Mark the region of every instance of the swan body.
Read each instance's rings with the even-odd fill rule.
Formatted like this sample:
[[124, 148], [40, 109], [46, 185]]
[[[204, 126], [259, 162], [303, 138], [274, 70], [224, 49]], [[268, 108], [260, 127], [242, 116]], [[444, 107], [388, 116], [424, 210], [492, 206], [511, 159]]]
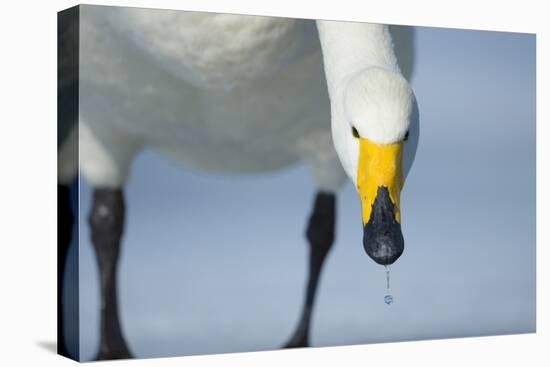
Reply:
[[124, 182], [131, 159], [140, 149], [151, 148], [188, 167], [213, 171], [240, 173], [269, 171], [287, 166], [301, 160], [308, 162], [319, 186], [328, 189], [337, 189], [343, 181], [344, 176], [334, 150], [330, 132], [330, 107], [324, 74], [322, 55], [314, 22], [288, 19], [128, 8], [83, 7], [81, 21], [80, 112], [80, 162], [82, 173], [93, 186], [119, 186]]
[[[302, 161], [307, 162], [319, 189], [336, 191], [344, 181], [342, 166], [354, 181], [356, 162], [347, 151], [356, 149], [349, 133], [349, 124], [337, 121], [342, 113], [340, 99], [345, 81], [369, 65], [388, 66], [393, 70], [399, 70], [387, 26], [367, 24], [304, 20], [237, 15], [131, 8], [81, 6], [80, 29], [80, 112], [79, 149], [81, 173], [93, 186], [116, 187], [123, 185], [132, 159], [141, 149], [153, 149], [187, 167], [219, 172], [236, 173], [262, 172], [277, 169]], [[60, 181], [71, 181], [78, 164], [66, 158], [77, 137], [74, 133], [60, 152]], [[355, 36], [367, 58], [348, 51]], [[338, 47], [344, 48], [344, 54], [338, 54]], [[319, 35], [325, 46], [322, 50]]]

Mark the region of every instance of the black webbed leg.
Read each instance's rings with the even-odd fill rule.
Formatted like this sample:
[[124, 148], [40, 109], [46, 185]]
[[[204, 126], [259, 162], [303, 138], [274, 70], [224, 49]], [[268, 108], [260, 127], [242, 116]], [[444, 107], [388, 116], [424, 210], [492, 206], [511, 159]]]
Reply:
[[70, 190], [69, 186], [58, 184], [58, 222], [57, 277], [57, 342], [58, 340], [57, 350], [58, 354], [68, 357], [69, 353], [65, 343], [66, 339], [65, 334], [65, 317], [63, 313], [63, 308], [64, 290], [63, 283], [65, 276], [65, 268], [67, 256], [71, 240], [74, 218], [70, 203]]
[[96, 359], [100, 360], [132, 358], [122, 333], [118, 315], [117, 294], [116, 285], [117, 267], [120, 249], [120, 242], [122, 235], [124, 223], [124, 199], [121, 189], [95, 189], [93, 195], [93, 202], [89, 220], [91, 231], [92, 242], [95, 250], [99, 268], [101, 293], [100, 342], [99, 352]]
[[335, 227], [335, 207], [336, 201], [335, 194], [326, 192], [318, 192], [316, 196], [313, 211], [310, 218], [306, 233], [307, 238], [310, 246], [309, 265], [309, 272], [305, 300], [300, 320], [295, 331], [289, 341], [285, 344], [285, 348], [305, 347], [309, 346], [309, 334], [310, 324], [319, 278], [324, 261], [334, 241]]

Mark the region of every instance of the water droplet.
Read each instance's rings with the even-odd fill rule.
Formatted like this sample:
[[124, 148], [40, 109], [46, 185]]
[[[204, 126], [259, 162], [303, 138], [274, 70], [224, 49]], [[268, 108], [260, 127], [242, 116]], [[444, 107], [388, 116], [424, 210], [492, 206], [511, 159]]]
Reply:
[[387, 289], [389, 292], [390, 286], [390, 267], [389, 265], [385, 265], [386, 273], [386, 281]]
[[389, 305], [393, 303], [393, 297], [390, 293], [390, 267], [389, 265], [385, 265], [386, 275], [386, 289], [387, 293], [385, 297], [384, 298], [384, 302], [388, 305]]

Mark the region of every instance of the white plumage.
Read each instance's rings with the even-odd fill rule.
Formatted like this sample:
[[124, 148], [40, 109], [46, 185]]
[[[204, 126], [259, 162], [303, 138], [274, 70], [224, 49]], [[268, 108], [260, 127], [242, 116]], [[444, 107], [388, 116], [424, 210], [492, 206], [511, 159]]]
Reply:
[[[339, 188], [345, 177], [334, 147], [348, 176], [354, 181], [357, 162], [357, 144], [351, 136], [350, 119], [359, 118], [356, 128], [375, 141], [386, 143], [402, 139], [409, 126], [412, 93], [400, 73], [387, 25], [305, 20], [146, 9], [81, 6], [80, 73], [80, 115], [79, 148], [81, 172], [92, 185], [98, 187], [120, 187], [125, 181], [130, 163], [137, 152], [145, 148], [154, 149], [186, 166], [207, 170], [241, 173], [273, 170], [304, 160], [311, 168], [319, 189], [333, 191]], [[65, 154], [76, 138], [74, 134], [60, 150], [60, 181], [68, 181], [76, 165], [65, 158], [75, 155]]]

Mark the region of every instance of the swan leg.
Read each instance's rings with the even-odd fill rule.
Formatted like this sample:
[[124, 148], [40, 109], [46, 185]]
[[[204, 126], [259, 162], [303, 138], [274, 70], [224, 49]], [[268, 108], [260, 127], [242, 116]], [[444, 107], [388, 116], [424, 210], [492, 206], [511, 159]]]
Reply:
[[333, 192], [319, 191], [316, 195], [313, 210], [309, 220], [306, 235], [309, 245], [309, 269], [305, 300], [299, 322], [293, 334], [284, 347], [286, 348], [305, 347], [309, 346], [309, 332], [312, 313], [321, 270], [327, 255], [333, 243], [335, 231], [336, 198]]
[[114, 130], [108, 130], [94, 124], [88, 124], [86, 120], [81, 120], [79, 135], [80, 168], [82, 175], [93, 188], [92, 206], [89, 215], [89, 223], [91, 234], [91, 240], [96, 256], [100, 279], [100, 298], [101, 302], [100, 319], [100, 339], [99, 350], [96, 359], [100, 360], [133, 358], [124, 337], [120, 323], [117, 296], [117, 280], [119, 257], [125, 217], [125, 202], [122, 188], [126, 180], [131, 162], [140, 146], [138, 142], [133, 139]]
[[97, 360], [123, 359], [132, 357], [122, 333], [118, 313], [116, 281], [118, 260], [120, 252], [120, 244], [123, 231], [125, 206], [122, 189], [96, 188], [93, 193], [93, 203], [89, 218], [92, 241], [98, 263], [100, 276], [101, 298], [100, 333], [100, 345]]
[[[78, 169], [78, 128], [74, 122], [71, 127], [64, 126], [70, 132], [62, 137], [63, 141], [58, 145], [58, 213], [57, 272], [57, 335], [58, 354], [68, 357], [77, 358], [77, 356], [71, 354], [67, 346], [71, 332], [66, 333], [67, 327], [72, 328], [72, 335], [77, 330], [75, 324], [76, 319], [68, 320], [67, 308], [63, 305], [68, 300], [77, 297], [73, 290], [65, 290], [64, 282], [67, 264], [67, 258], [72, 237], [74, 224], [75, 220], [71, 206], [71, 193], [70, 186], [74, 184]], [[59, 125], [70, 125], [71, 121], [60, 120]]]
[[65, 277], [65, 270], [66, 260], [71, 240], [74, 219], [70, 203], [70, 190], [68, 185], [58, 184], [58, 226], [57, 259], [57, 321], [57, 328], [58, 354], [68, 357], [69, 355], [65, 342], [65, 318], [63, 312], [63, 306], [64, 292], [63, 281]]

